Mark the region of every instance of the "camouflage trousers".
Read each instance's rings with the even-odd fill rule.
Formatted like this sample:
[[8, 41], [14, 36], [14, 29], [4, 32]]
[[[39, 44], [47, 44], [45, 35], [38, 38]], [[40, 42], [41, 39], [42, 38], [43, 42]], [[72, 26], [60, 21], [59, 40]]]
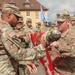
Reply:
[[1, 55], [0, 58], [0, 75], [16, 75], [16, 73], [13, 67], [13, 65], [12, 65], [10, 60], [8, 56], [6, 55]]

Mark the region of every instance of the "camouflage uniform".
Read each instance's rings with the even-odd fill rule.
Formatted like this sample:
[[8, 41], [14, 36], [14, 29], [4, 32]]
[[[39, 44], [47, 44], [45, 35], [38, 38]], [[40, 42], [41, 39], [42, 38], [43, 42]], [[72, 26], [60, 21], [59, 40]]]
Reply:
[[[69, 29], [65, 32], [62, 34], [61, 39], [58, 41], [59, 45], [58, 45], [58, 56], [57, 56], [58, 58], [55, 58], [55, 60], [54, 60], [54, 64], [57, 64], [55, 65], [56, 67], [55, 67], [56, 72], [58, 72], [59, 73], [59, 75], [74, 75], [75, 74], [75, 35], [73, 34], [72, 31]], [[70, 35], [70, 36], [69, 36]], [[59, 57], [58, 56], [59, 56]]]
[[[59, 44], [57, 45], [57, 49], [54, 48], [52, 49], [53, 52], [51, 53], [53, 57], [52, 56], [53, 63], [55, 68], [55, 75], [75, 75], [75, 34], [72, 31], [71, 29], [67, 29], [64, 33], [61, 34], [61, 38], [57, 41]], [[68, 18], [65, 17], [65, 18], [63, 18], [61, 19], [63, 23], [64, 21], [65, 20], [68, 19]], [[66, 15], [67, 17], [70, 17]], [[59, 17], [60, 17], [60, 14]], [[63, 17], [64, 17], [64, 16]], [[60, 18], [59, 18], [60, 19]], [[60, 21], [60, 20], [59, 20]]]
[[[0, 37], [2, 49], [0, 49], [0, 75], [16, 75], [16, 71], [14, 67], [13, 66], [15, 65], [11, 64], [15, 61], [11, 61], [11, 58], [14, 58], [12, 59], [17, 61], [17, 62], [21, 60], [24, 61], [25, 60], [29, 60], [38, 59], [36, 58], [41, 57], [45, 55], [45, 50], [44, 46], [40, 44], [37, 48], [36, 46], [35, 48], [30, 50], [26, 49], [20, 47], [20, 42], [15, 33], [11, 27], [10, 24], [5, 21], [2, 21], [0, 24], [0, 34], [1, 32]], [[10, 12], [11, 14], [11, 12], [16, 15], [21, 17], [19, 11], [19, 10], [16, 6], [8, 4], [5, 4], [3, 8], [2, 7], [2, 12]], [[23, 64], [25, 64], [24, 62]]]

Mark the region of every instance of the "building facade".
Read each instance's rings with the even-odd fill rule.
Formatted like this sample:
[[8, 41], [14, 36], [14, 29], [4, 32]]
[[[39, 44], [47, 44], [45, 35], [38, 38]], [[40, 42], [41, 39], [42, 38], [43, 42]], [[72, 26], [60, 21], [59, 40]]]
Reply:
[[[48, 17], [48, 9], [42, 5], [36, 0], [0, 0], [0, 10], [1, 11], [2, 6], [7, 3], [17, 5], [15, 6], [19, 7], [20, 10], [23, 17], [24, 23], [26, 23], [26, 19], [29, 18], [33, 19], [32, 20], [32, 25], [35, 27], [38, 21], [39, 22], [43, 22], [41, 20], [41, 16], [40, 7], [42, 7], [44, 11], [45, 16]], [[1, 12], [0, 12], [0, 16], [1, 16]]]

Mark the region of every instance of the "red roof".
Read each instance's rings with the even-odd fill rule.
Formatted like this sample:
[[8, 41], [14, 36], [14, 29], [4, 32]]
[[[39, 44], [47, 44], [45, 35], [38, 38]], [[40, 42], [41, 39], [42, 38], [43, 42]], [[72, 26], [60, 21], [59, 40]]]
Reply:
[[[25, 7], [24, 4], [26, 1], [27, 0], [0, 0], [0, 2], [1, 6], [3, 2], [10, 3], [12, 2], [16, 4], [16, 6], [18, 6], [19, 7], [21, 11], [40, 11], [40, 7], [41, 5], [44, 11], [45, 11], [49, 10], [47, 8], [42, 5], [36, 0], [29, 0], [30, 6], [29, 8]], [[0, 9], [1, 11], [1, 7], [0, 5]]]

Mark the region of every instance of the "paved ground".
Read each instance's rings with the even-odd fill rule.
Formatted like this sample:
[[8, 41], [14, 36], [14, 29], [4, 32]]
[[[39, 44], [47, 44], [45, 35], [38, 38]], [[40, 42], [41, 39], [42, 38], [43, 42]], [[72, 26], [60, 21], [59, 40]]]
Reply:
[[33, 75], [47, 75], [45, 73], [45, 69], [44, 68], [40, 62], [35, 62], [35, 63], [37, 66], [37, 73], [35, 74], [30, 74]]

